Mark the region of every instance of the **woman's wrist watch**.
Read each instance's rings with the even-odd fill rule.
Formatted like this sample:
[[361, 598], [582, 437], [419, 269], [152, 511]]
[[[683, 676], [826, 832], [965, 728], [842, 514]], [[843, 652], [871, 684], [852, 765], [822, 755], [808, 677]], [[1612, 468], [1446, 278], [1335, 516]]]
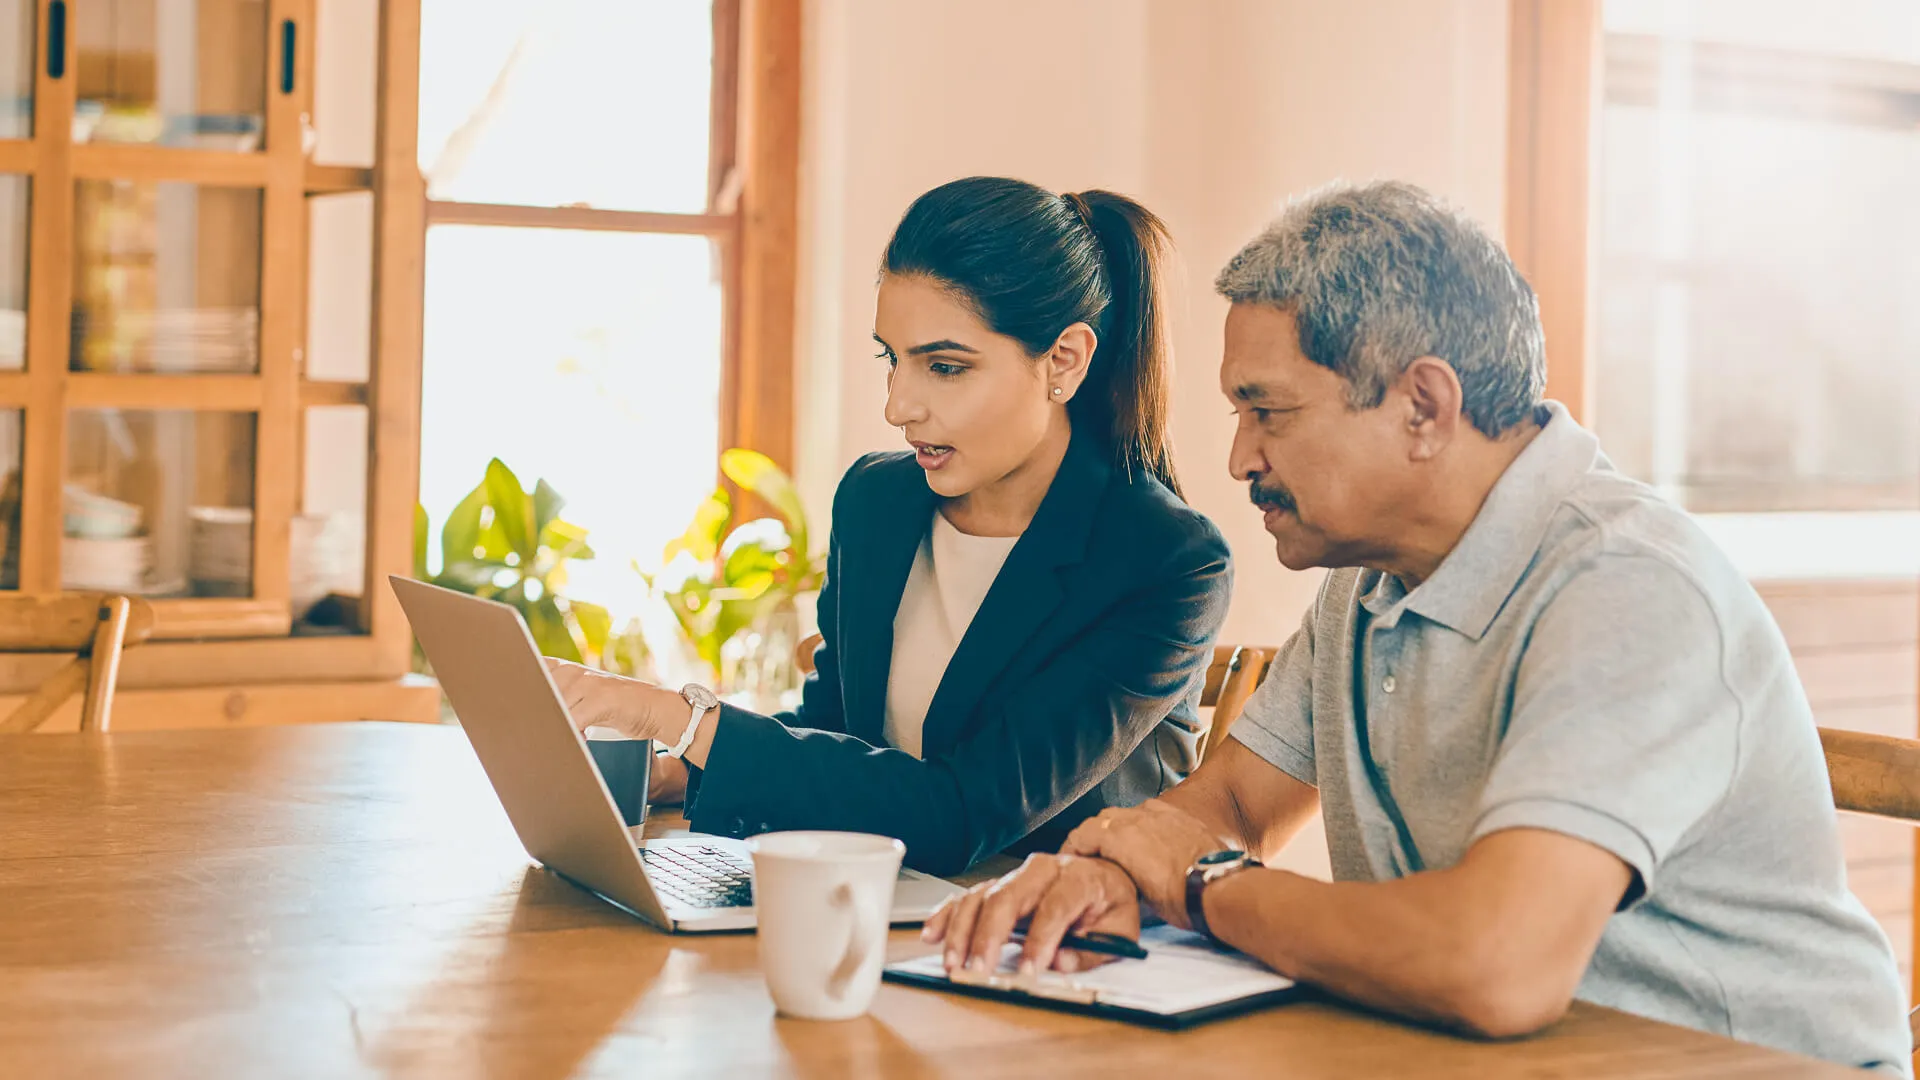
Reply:
[[1186, 912], [1190, 928], [1196, 932], [1209, 937], [1213, 937], [1204, 915], [1203, 901], [1205, 889], [1211, 884], [1244, 870], [1262, 865], [1256, 858], [1244, 851], [1227, 849], [1210, 853], [1201, 857], [1189, 868], [1186, 878]]
[[680, 690], [680, 695], [692, 709], [689, 723], [677, 743], [666, 750], [667, 755], [677, 759], [683, 757], [695, 739], [701, 721], [707, 712], [717, 708], [720, 703], [713, 691], [698, 684], [689, 683]]

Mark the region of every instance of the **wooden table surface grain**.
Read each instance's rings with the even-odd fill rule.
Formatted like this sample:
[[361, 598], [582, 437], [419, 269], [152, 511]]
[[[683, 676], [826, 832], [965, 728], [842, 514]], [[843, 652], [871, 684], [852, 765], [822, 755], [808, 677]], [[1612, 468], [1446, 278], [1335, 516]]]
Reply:
[[[1538, 1037], [1500, 1045], [1453, 1038], [1329, 1004], [1285, 1007], [1176, 1034], [884, 984], [868, 1017], [834, 1024], [776, 1018], [758, 971], [752, 935], [670, 936], [652, 930], [529, 864], [459, 730], [415, 725], [353, 724], [165, 732], [0, 737], [0, 1071], [11, 1077], [449, 1076], [1160, 1077], [1711, 1077], [1788, 1078], [1859, 1075], [1832, 1066], [1583, 1005]], [[905, 930], [889, 946], [896, 959], [927, 951]]]

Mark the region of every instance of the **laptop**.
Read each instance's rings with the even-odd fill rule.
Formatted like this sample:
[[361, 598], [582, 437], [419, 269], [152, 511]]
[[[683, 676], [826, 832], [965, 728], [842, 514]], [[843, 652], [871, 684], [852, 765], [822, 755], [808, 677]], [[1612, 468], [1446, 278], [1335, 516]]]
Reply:
[[[389, 579], [418, 639], [526, 851], [536, 862], [616, 907], [670, 932], [700, 932], [748, 929], [756, 925], [751, 889], [752, 861], [742, 841], [698, 833], [636, 845], [551, 680], [519, 611], [507, 605], [395, 576]], [[960, 887], [915, 871], [903, 870], [896, 887], [891, 921], [896, 924], [920, 923]]]

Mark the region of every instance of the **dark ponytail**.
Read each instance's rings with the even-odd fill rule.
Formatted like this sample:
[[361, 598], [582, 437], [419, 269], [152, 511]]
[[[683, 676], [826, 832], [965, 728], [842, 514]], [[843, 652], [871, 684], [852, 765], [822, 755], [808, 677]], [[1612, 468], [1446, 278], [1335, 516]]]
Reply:
[[1179, 496], [1168, 435], [1169, 373], [1160, 283], [1162, 262], [1170, 243], [1162, 221], [1128, 197], [1099, 189], [1059, 197], [1025, 181], [993, 177], [972, 177], [947, 183], [924, 194], [910, 206], [886, 248], [881, 269], [887, 274], [927, 276], [965, 298], [990, 329], [1019, 341], [1031, 356], [1044, 354], [1067, 326], [1084, 321], [1099, 338], [1086, 378], [1067, 408], [1076, 430], [1102, 439], [1119, 467], [1152, 475]]

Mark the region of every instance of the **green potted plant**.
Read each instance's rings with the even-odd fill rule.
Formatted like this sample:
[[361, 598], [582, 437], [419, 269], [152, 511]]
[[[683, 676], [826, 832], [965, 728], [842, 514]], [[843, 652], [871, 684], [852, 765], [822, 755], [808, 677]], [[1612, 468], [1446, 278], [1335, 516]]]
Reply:
[[686, 531], [666, 547], [660, 572], [644, 576], [653, 592], [667, 603], [693, 650], [722, 686], [770, 705], [799, 682], [791, 657], [801, 631], [796, 599], [818, 590], [825, 576], [826, 555], [812, 553], [807, 516], [792, 479], [764, 454], [736, 447], [721, 454], [721, 473], [741, 491], [757, 496], [778, 515], [737, 523], [735, 502], [725, 487], [717, 488], [698, 508]]
[[542, 654], [585, 663], [598, 663], [607, 649], [612, 619], [606, 608], [567, 596], [567, 564], [595, 557], [584, 529], [559, 517], [566, 500], [543, 479], [529, 493], [505, 463], [496, 458], [489, 462], [484, 479], [450, 512], [441, 530], [442, 565], [438, 574], [428, 573], [429, 518], [423, 506], [416, 506], [413, 559], [415, 578], [443, 587], [504, 602], [520, 610]]

